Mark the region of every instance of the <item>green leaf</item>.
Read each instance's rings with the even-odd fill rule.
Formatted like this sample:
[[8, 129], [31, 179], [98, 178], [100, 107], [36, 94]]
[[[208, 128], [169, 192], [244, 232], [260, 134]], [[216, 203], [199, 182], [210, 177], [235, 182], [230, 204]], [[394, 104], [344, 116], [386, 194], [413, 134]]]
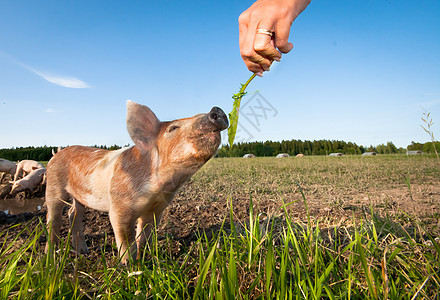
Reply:
[[199, 278], [197, 282], [196, 288], [194, 293], [193, 298], [194, 299], [200, 298], [201, 289], [206, 277], [210, 266], [213, 260], [214, 254], [217, 247], [218, 241], [218, 239], [213, 245], [210, 252], [203, 265], [203, 266], [199, 272]]
[[229, 114], [229, 118], [230, 126], [228, 129], [228, 139], [230, 147], [232, 147], [236, 134], [237, 127], [238, 123], [239, 111], [242, 97], [246, 94], [245, 90], [248, 85], [256, 75], [257, 74], [253, 74], [247, 81], [245, 84], [242, 84], [240, 89], [238, 93], [235, 94], [231, 97], [234, 99], [232, 111]]

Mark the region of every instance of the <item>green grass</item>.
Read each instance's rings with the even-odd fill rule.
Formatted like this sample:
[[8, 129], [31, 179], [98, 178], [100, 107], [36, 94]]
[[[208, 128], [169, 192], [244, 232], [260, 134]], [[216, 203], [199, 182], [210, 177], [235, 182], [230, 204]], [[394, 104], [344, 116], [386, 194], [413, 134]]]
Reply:
[[425, 245], [415, 240], [403, 228], [389, 220], [360, 221], [354, 229], [349, 230], [341, 237], [339, 232], [332, 244], [322, 239], [319, 227], [313, 224], [303, 227], [293, 223], [287, 215], [284, 220], [261, 220], [253, 214], [251, 206], [248, 223], [238, 230], [231, 221], [229, 230], [222, 229], [211, 240], [202, 234], [194, 244], [176, 257], [168, 252], [169, 241], [159, 244], [155, 238], [153, 246], [140, 261], [132, 263], [126, 268], [115, 265], [115, 260], [106, 261], [104, 254], [100, 263], [92, 264], [70, 253], [70, 247], [66, 242], [57, 253], [44, 254], [38, 239], [45, 228], [42, 224], [35, 229], [20, 248], [11, 251], [11, 245], [2, 244], [1, 251], [0, 293], [2, 299], [83, 299], [96, 298], [121, 299], [132, 298], [135, 294], [139, 299], [150, 298], [187, 299], [249, 299], [254, 298], [271, 299], [275, 298], [286, 299], [357, 299], [362, 298], [389, 299], [411, 299], [418, 295], [422, 298], [439, 298], [440, 288], [440, 246], [430, 237], [431, 244]]
[[[401, 156], [376, 159], [372, 158], [313, 158], [280, 160], [270, 159], [244, 160], [232, 159], [220, 159], [212, 161], [195, 176], [188, 188], [200, 187], [226, 195], [215, 201], [227, 201], [226, 215], [220, 229], [211, 236], [203, 231], [198, 232], [196, 241], [177, 250], [173, 248], [173, 240], [167, 235], [161, 239], [154, 235], [152, 244], [141, 259], [124, 267], [118, 265], [114, 249], [103, 249], [100, 258], [93, 261], [73, 253], [67, 240], [57, 249], [45, 255], [42, 237], [47, 232], [42, 221], [35, 227], [25, 225], [9, 244], [8, 229], [0, 234], [0, 299], [7, 299], [190, 299], [413, 299], [440, 299], [440, 246], [435, 238], [438, 227], [425, 226], [419, 217], [401, 211], [397, 214], [378, 213], [377, 208], [371, 205], [359, 215], [351, 217], [349, 225], [341, 224], [335, 219], [332, 224], [322, 223], [322, 219], [312, 213], [313, 205], [309, 198], [326, 197], [327, 186], [333, 186], [338, 194], [358, 188], [367, 192], [384, 187], [400, 187], [406, 190], [416, 189], [418, 185], [438, 183], [439, 170], [430, 158], [409, 158]], [[279, 197], [281, 214], [263, 214], [257, 208], [260, 200], [268, 195]], [[235, 215], [237, 189], [244, 189], [248, 203], [248, 211], [245, 217]], [[292, 208], [299, 204], [303, 205], [306, 213], [302, 219], [292, 217]], [[310, 186], [321, 185], [316, 194]]]

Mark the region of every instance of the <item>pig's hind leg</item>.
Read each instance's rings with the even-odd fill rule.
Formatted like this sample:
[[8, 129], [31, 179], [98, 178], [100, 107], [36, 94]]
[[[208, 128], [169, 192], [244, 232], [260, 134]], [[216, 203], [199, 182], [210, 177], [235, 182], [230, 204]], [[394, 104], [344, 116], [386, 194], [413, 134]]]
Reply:
[[88, 249], [85, 241], [83, 223], [82, 221], [84, 213], [86, 209], [82, 204], [77, 201], [78, 200], [73, 199], [72, 205], [68, 212], [69, 220], [72, 232], [72, 245], [79, 253], [86, 254], [88, 253]]
[[57, 244], [60, 236], [60, 232], [62, 224], [62, 214], [65, 201], [68, 199], [69, 195], [65, 192], [60, 191], [58, 188], [51, 185], [46, 186], [46, 194], [47, 216], [47, 228], [49, 233], [49, 237], [47, 240], [45, 252], [48, 253], [51, 244]]

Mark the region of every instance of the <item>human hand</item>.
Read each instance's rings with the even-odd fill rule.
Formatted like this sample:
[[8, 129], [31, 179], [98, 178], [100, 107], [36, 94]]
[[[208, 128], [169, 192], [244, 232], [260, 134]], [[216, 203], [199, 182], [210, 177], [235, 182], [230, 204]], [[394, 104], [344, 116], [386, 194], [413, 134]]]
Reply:
[[[239, 42], [241, 55], [248, 69], [262, 77], [264, 71], [268, 71], [273, 61], [280, 61], [282, 54], [288, 53], [293, 48], [293, 44], [288, 42], [291, 25], [296, 18], [307, 6], [311, 0], [258, 0], [250, 7], [239, 16]], [[269, 35], [272, 31], [272, 36]]]

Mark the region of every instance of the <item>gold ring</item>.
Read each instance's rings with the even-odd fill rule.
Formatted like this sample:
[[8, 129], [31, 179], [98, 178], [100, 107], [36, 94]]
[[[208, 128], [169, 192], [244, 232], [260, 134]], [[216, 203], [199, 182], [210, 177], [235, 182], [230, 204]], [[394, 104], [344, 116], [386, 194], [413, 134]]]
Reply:
[[269, 30], [263, 29], [257, 29], [256, 32], [259, 33], [268, 35], [272, 37], [274, 34], [274, 32]]

